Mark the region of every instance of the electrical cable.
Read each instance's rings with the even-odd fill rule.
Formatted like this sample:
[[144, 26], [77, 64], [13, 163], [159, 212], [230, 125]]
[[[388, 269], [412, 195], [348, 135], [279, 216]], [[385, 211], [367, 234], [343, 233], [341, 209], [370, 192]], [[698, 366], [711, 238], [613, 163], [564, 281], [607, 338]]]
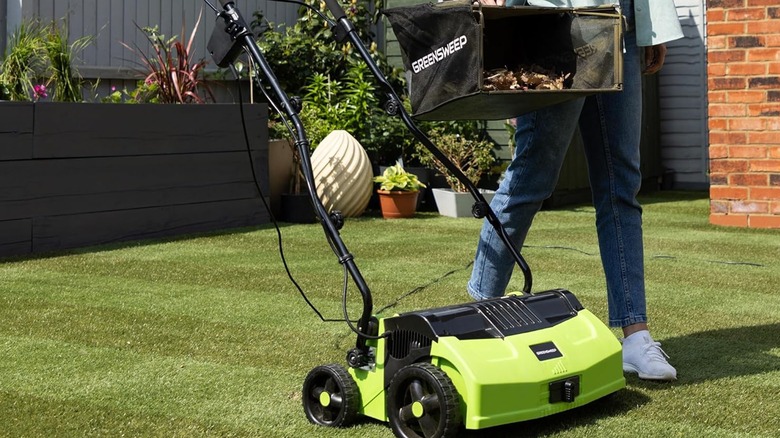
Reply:
[[[258, 75], [255, 78], [258, 87], [264, 95], [266, 101], [273, 109], [277, 114], [279, 114], [282, 122], [285, 126], [293, 139], [296, 138], [295, 130], [290, 124], [288, 120], [284, 117], [283, 113], [280, 108], [276, 105], [275, 101], [272, 99], [263, 85], [261, 80]], [[250, 76], [250, 82], [252, 79], [251, 72], [254, 67], [254, 61], [251, 56], [248, 56]], [[241, 91], [239, 87], [239, 98], [241, 101]], [[231, 69], [235, 69], [235, 68], [231, 63]], [[245, 51], [248, 55], [248, 52], [245, 48]]]
[[[270, 209], [266, 206], [270, 213], [276, 229], [280, 255], [285, 269], [289, 278], [305, 301], [309, 306], [318, 316], [323, 322], [346, 322], [351, 330], [355, 333], [368, 339], [379, 339], [387, 336], [387, 333], [378, 336], [374, 336], [362, 333], [358, 329], [348, 317], [347, 304], [348, 278], [348, 272], [345, 264], [343, 265], [344, 273], [344, 280], [342, 304], [343, 319], [328, 319], [324, 318], [317, 308], [311, 302], [293, 276], [288, 267], [283, 250], [281, 233]], [[278, 114], [288, 130], [292, 138], [296, 138], [294, 130], [266, 90], [260, 83], [259, 87], [267, 101]], [[334, 254], [338, 255], [337, 249], [329, 236], [326, 236], [326, 240]], [[231, 65], [231, 69], [236, 77], [238, 77], [235, 67]], [[254, 63], [249, 56], [250, 72]], [[243, 101], [241, 91], [239, 87], [239, 102]], [[245, 123], [242, 111], [242, 122], [246, 133]], [[246, 140], [248, 143], [248, 136]]]
[[[719, 260], [697, 259], [690, 259], [690, 260], [703, 262], [716, 264], [720, 264], [740, 266], [765, 267], [765, 265], [759, 263], [753, 262], [734, 261], [726, 260]], [[678, 260], [678, 257], [669, 255], [652, 255], [651, 258], [655, 259]]]
[[376, 311], [376, 314], [380, 314], [384, 311], [390, 308], [394, 307], [400, 303], [400, 301], [427, 288], [456, 273], [462, 271], [469, 269], [473, 265], [473, 261], [471, 261], [462, 268], [455, 269], [445, 273], [439, 277], [436, 278], [422, 285], [416, 287], [402, 295], [396, 298], [392, 303], [388, 304]]
[[217, 14], [220, 14], [220, 11], [208, 0], [204, 0], [207, 5]]
[[352, 320], [348, 317], [347, 300], [347, 296], [349, 281], [348, 282], [349, 277], [348, 272], [346, 265], [342, 265], [344, 274], [343, 278], [343, 285], [342, 308], [344, 321], [348, 324], [349, 327], [354, 333], [367, 339], [380, 339], [388, 337], [390, 334], [389, 330], [380, 335], [376, 336], [365, 333], [360, 332], [358, 328], [353, 324]]
[[[282, 235], [278, 224], [275, 217], [268, 204], [259, 183], [253, 162], [250, 143], [243, 105], [243, 94], [240, 87], [240, 77], [235, 66], [231, 64], [230, 68], [236, 79], [237, 88], [239, 99], [239, 104], [243, 133], [246, 147], [250, 162], [250, 166], [254, 184], [258, 191], [263, 204], [274, 226], [277, 236], [278, 249], [283, 266], [289, 278], [307, 304], [319, 318], [322, 322], [343, 322], [341, 319], [335, 319], [325, 318], [322, 314], [309, 299], [290, 271], [284, 252]], [[264, 89], [267, 99], [268, 96]], [[275, 109], [276, 105], [272, 105]]]
[[535, 249], [556, 249], [573, 251], [578, 252], [582, 254], [590, 256], [595, 256], [599, 254], [595, 253], [590, 253], [579, 249], [574, 247], [551, 245], [535, 246], [537, 245], [523, 245], [523, 248]]
[[[342, 307], [343, 319], [326, 319], [309, 299], [292, 274], [287, 263], [283, 248], [282, 235], [276, 220], [262, 193], [252, 161], [250, 144], [243, 107], [243, 97], [240, 86], [240, 78], [235, 66], [231, 64], [230, 68], [236, 79], [238, 91], [243, 130], [251, 165], [253, 180], [259, 192], [264, 205], [274, 225], [277, 234], [278, 248], [283, 265], [289, 278], [307, 304], [323, 322], [346, 322], [353, 332], [367, 339], [380, 339], [389, 336], [389, 332], [376, 336], [363, 333], [355, 326], [349, 317], [347, 309], [349, 277], [346, 265], [342, 264], [344, 275], [342, 295]], [[401, 300], [421, 291], [455, 273], [469, 268], [473, 262], [469, 262], [464, 268], [452, 270], [429, 282], [417, 287], [398, 297], [391, 303], [381, 308], [377, 313], [384, 311], [397, 305]], [[275, 102], [270, 96], [259, 77], [255, 77], [259, 87], [269, 105], [280, 115], [281, 120], [289, 132], [292, 138], [297, 139], [296, 132]], [[281, 2], [297, 4], [309, 8], [331, 26], [336, 26], [335, 22], [326, 17], [322, 12], [303, 2], [295, 0], [273, 0]], [[325, 237], [334, 254], [339, 255], [335, 245], [330, 236]], [[252, 57], [249, 55], [250, 73], [250, 81], [253, 64]]]
[[[591, 253], [572, 247], [552, 245], [523, 245], [523, 248], [536, 249], [556, 249], [573, 251], [590, 256], [596, 256], [600, 254], [596, 253]], [[723, 260], [695, 259], [691, 259], [691, 260], [717, 264], [741, 266], [764, 267], [764, 265], [759, 263], [739, 261]], [[677, 260], [679, 257], [668, 255], [659, 254], [661, 255], [651, 255], [650, 258], [655, 259], [660, 259]]]
[[[370, 335], [360, 332], [348, 315], [347, 299], [349, 280], [348, 271], [346, 265], [342, 265], [344, 274], [342, 297], [342, 307], [343, 319], [337, 319], [325, 318], [322, 314], [310, 300], [291, 272], [287, 263], [283, 248], [283, 241], [281, 231], [275, 218], [262, 193], [252, 161], [250, 144], [243, 107], [243, 94], [240, 87], [240, 77], [236, 68], [231, 63], [230, 68], [236, 80], [243, 131], [248, 153], [250, 157], [250, 163], [254, 182], [259, 192], [264, 205], [273, 223], [277, 234], [278, 248], [283, 265], [288, 277], [307, 304], [323, 322], [346, 322], [352, 332], [368, 339], [379, 339], [389, 336], [389, 332], [376, 336]], [[258, 87], [262, 92], [266, 100], [279, 115], [293, 138], [296, 138], [294, 130], [267, 91], [261, 82]], [[438, 281], [438, 279], [433, 282], [417, 288], [400, 297], [390, 305], [384, 307], [384, 309], [395, 306], [402, 299]], [[328, 236], [327, 241], [332, 251], [337, 254], [337, 251], [332, 241]], [[443, 278], [457, 271], [452, 271], [439, 278]], [[250, 72], [253, 64], [249, 56]]]
[[[284, 114], [269, 95], [267, 90], [262, 86], [262, 82], [259, 77], [257, 77], [258, 85], [266, 100], [280, 116], [282, 122], [285, 126], [290, 134], [291, 138], [296, 139], [296, 132], [287, 119]], [[336, 247], [330, 236], [326, 235], [326, 240], [334, 254], [338, 256], [339, 255]], [[250, 73], [254, 65], [251, 57], [249, 57]], [[241, 94], [239, 88], [239, 96], [241, 100]], [[231, 68], [235, 69], [235, 67], [231, 65]]]

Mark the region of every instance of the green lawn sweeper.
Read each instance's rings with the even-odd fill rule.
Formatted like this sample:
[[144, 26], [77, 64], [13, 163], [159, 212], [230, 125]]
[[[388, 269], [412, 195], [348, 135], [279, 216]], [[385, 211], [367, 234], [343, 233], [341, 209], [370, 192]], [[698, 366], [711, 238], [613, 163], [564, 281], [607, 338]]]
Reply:
[[[413, 135], [463, 183], [474, 198], [473, 216], [487, 219], [510, 250], [525, 279], [523, 291], [498, 298], [380, 317], [374, 316], [370, 290], [338, 232], [344, 222], [337, 212], [328, 213], [317, 196], [308, 153], [310, 146], [298, 114], [300, 103], [285, 94], [232, 0], [222, 0], [215, 31], [209, 43], [210, 52], [219, 66], [228, 66], [243, 49], [262, 72], [261, 84], [270, 102], [293, 126], [292, 132], [315, 213], [336, 256], [356, 286], [362, 298], [362, 313], [355, 325], [344, 317], [357, 336], [355, 347], [347, 352], [346, 363], [315, 366], [304, 379], [302, 394], [304, 413], [313, 424], [343, 428], [363, 416], [389, 423], [397, 437], [452, 437], [464, 429], [480, 429], [538, 418], [576, 408], [624, 388], [621, 345], [611, 331], [567, 290], [559, 289], [531, 293], [532, 279], [529, 267], [480, 192], [417, 127], [390, 84], [371, 57], [337, 0], [325, 0], [336, 22], [332, 22], [335, 37], [353, 44], [387, 94], [386, 112], [400, 117]], [[484, 105], [489, 109], [493, 100], [515, 115], [538, 106], [594, 91], [586, 88], [526, 97], [485, 93], [478, 89], [463, 93], [467, 106]], [[479, 23], [481, 17], [494, 13], [465, 3], [460, 11], [476, 20], [467, 39], [479, 43], [489, 28]], [[578, 11], [558, 10], [554, 16], [571, 24]], [[423, 64], [441, 63], [435, 49]], [[445, 35], [443, 45], [466, 39]], [[488, 58], [478, 57], [477, 63], [487, 62]], [[578, 67], [576, 57], [568, 60]], [[445, 118], [449, 112], [444, 98]], [[454, 55], [449, 58], [460, 64]]]

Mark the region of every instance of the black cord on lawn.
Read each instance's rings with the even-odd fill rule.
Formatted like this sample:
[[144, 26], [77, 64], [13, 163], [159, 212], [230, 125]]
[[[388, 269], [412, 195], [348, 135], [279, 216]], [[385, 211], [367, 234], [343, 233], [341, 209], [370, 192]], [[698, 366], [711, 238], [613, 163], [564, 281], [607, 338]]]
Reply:
[[398, 305], [402, 300], [420, 292], [450, 276], [458, 272], [469, 269], [473, 265], [473, 261], [471, 261], [463, 267], [449, 271], [425, 284], [418, 286], [398, 297], [392, 302], [384, 306], [377, 311], [376, 314], [380, 314], [385, 311]]
[[[765, 267], [765, 265], [758, 263], [753, 262], [749, 262], [722, 260], [693, 259], [690, 260], [716, 264], [720, 264], [740, 266]], [[678, 257], [669, 255], [654, 255], [650, 258], [657, 259], [678, 260]]]
[[585, 255], [592, 256], [599, 255], [596, 253], [591, 253], [581, 250], [577, 248], [564, 246], [548, 245], [541, 246], [529, 245], [523, 245], [523, 248], [540, 249], [556, 249], [572, 251], [578, 252]]
[[[708, 263], [719, 264], [743, 266], [764, 267], [764, 265], [759, 263], [738, 261], [698, 259], [688, 259], [694, 261], [699, 261]], [[590, 256], [595, 256], [600, 255], [597, 253], [590, 253], [573, 247], [550, 245], [537, 246], [535, 245], [523, 245], [523, 248], [540, 249], [556, 249], [573, 251]], [[653, 255], [649, 258], [658, 259], [678, 260], [678, 257], [669, 255]]]
[[[259, 183], [253, 161], [250, 143], [243, 105], [243, 95], [240, 84], [240, 77], [234, 65], [230, 64], [230, 68], [235, 77], [239, 99], [239, 106], [242, 126], [245, 143], [250, 163], [251, 172], [254, 184], [260, 196], [260, 198], [273, 224], [277, 235], [278, 249], [281, 260], [288, 277], [300, 294], [306, 303], [323, 322], [343, 322], [342, 320], [325, 318], [309, 299], [290, 271], [284, 252], [282, 235], [278, 224], [275, 217], [268, 204]], [[261, 89], [265, 95], [268, 102], [272, 102], [265, 89], [262, 86]], [[274, 109], [278, 110], [274, 105]], [[285, 120], [285, 124], [289, 127]]]
[[[470, 268], [474, 262], [470, 262], [462, 268], [455, 269], [447, 272], [440, 276], [422, 285], [418, 286], [399, 296], [392, 302], [384, 306], [374, 313], [379, 316], [383, 312], [398, 305], [402, 300], [410, 296], [418, 293], [439, 282], [449, 276], [453, 274]], [[379, 336], [375, 337], [366, 336], [370, 339], [373, 339], [387, 337], [390, 333], [385, 333]], [[347, 311], [345, 306], [343, 310], [344, 312], [345, 318], [347, 318]], [[346, 303], [346, 297], [345, 295], [344, 303]], [[346, 332], [343, 336], [347, 336]], [[354, 327], [352, 330], [355, 331]]]
[[[347, 305], [348, 281], [348, 272], [345, 264], [344, 266], [344, 279], [342, 305], [343, 319], [336, 319], [324, 318], [320, 311], [316, 307], [308, 298], [306, 294], [297, 282], [289, 269], [284, 252], [281, 231], [275, 218], [263, 195], [257, 178], [252, 159], [250, 143], [243, 108], [243, 95], [240, 86], [240, 78], [235, 66], [231, 64], [230, 68], [236, 79], [237, 87], [239, 98], [241, 118], [244, 137], [250, 161], [250, 165], [254, 183], [259, 192], [264, 205], [274, 225], [277, 235], [278, 246], [281, 259], [286, 272], [290, 280], [296, 288], [301, 296], [307, 304], [323, 322], [346, 322], [353, 333], [368, 339], [379, 339], [388, 336], [388, 332], [377, 336], [361, 333], [348, 316]], [[261, 90], [267, 101], [281, 117], [282, 121], [290, 133], [293, 138], [295, 138], [294, 132], [292, 127], [281, 111], [270, 97], [267, 90], [260, 83], [259, 89]], [[330, 238], [326, 238], [327, 241], [330, 246], [332, 251], [337, 254], [334, 244]], [[249, 60], [251, 67], [252, 59], [250, 55]], [[256, 79], [260, 82], [259, 78]]]

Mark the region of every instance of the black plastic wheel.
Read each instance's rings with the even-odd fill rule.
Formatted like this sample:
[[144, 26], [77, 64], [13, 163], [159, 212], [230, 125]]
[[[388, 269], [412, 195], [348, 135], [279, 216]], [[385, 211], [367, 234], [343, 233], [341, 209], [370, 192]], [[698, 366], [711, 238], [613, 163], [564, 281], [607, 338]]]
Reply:
[[402, 438], [444, 438], [456, 436], [461, 425], [461, 416], [457, 391], [449, 377], [440, 369], [429, 363], [416, 363], [402, 368], [393, 378], [387, 391], [388, 415], [391, 427], [396, 436]]
[[316, 367], [308, 373], [303, 385], [302, 396], [303, 406], [308, 420], [315, 424], [331, 427], [343, 427], [353, 423], [359, 413], [360, 395], [357, 385], [351, 376], [343, 366], [336, 364], [329, 364]]

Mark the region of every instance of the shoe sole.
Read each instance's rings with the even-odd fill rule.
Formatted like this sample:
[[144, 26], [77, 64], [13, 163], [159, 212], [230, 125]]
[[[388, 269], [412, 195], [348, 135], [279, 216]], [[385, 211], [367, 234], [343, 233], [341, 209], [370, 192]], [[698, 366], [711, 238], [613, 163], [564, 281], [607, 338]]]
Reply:
[[652, 375], [646, 374], [641, 372], [633, 366], [627, 363], [623, 363], [623, 371], [627, 373], [636, 373], [640, 379], [648, 380], [663, 381], [671, 381], [676, 380], [676, 375]]

